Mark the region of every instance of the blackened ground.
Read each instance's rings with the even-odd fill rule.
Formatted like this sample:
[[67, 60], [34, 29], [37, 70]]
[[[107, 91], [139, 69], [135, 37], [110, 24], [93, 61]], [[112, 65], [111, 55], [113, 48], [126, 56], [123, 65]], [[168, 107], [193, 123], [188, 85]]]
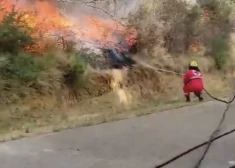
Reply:
[[110, 68], [121, 69], [124, 67], [132, 67], [135, 62], [132, 58], [130, 54], [130, 53], [119, 52], [115, 49], [102, 49], [103, 54], [106, 59], [108, 60], [109, 66]]

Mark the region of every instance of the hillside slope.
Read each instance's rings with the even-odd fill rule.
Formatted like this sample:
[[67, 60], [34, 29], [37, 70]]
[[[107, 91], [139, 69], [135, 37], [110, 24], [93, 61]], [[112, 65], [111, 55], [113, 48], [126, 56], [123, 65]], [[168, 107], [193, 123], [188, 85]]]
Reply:
[[[57, 131], [63, 129], [100, 123], [138, 116], [155, 111], [186, 105], [182, 91], [182, 76], [162, 72], [161, 69], [174, 72], [182, 73], [186, 70], [188, 63], [191, 59], [196, 59], [203, 73], [205, 86], [210, 93], [220, 98], [229, 96], [233, 90], [234, 72], [235, 68], [233, 52], [234, 38], [232, 29], [234, 24], [233, 19], [234, 10], [232, 5], [223, 4], [221, 0], [214, 4], [198, 5], [189, 7], [184, 1], [179, 1], [174, 5], [165, 4], [168, 0], [162, 1], [151, 1], [150, 5], [144, 3], [139, 10], [128, 18], [128, 23], [138, 31], [138, 51], [134, 58], [139, 63], [131, 69], [125, 69], [95, 70], [84, 63], [80, 57], [84, 57], [84, 52], [74, 50], [73, 45], [69, 43], [62, 44], [63, 48], [58, 48], [54, 41], [50, 42], [44, 39], [32, 38], [32, 32], [39, 36], [44, 31], [38, 31], [42, 28], [46, 30], [45, 34], [52, 29], [67, 30], [64, 22], [72, 23], [61, 17], [56, 9], [53, 14], [59, 21], [48, 18], [43, 25], [39, 22], [31, 22], [41, 18], [32, 14], [24, 15], [23, 28], [16, 24], [18, 15], [12, 18], [11, 12], [0, 24], [0, 35], [7, 38], [0, 38], [0, 44], [12, 44], [0, 46], [0, 80], [0, 105], [1, 109], [0, 118], [0, 126], [1, 140], [15, 139], [32, 133]], [[92, 38], [101, 38], [100, 34], [87, 33], [85, 35]], [[36, 46], [40, 49], [31, 51], [27, 49]], [[91, 31], [97, 27], [86, 27]], [[130, 6], [137, 4], [134, 0]], [[5, 33], [6, 25], [9, 31]], [[91, 56], [85, 52], [85, 57]], [[27, 30], [34, 30], [28, 34]], [[209, 100], [208, 96], [204, 94], [205, 98]], [[111, 33], [113, 29], [108, 26]], [[48, 4], [44, 2], [42, 6]], [[64, 38], [59, 39], [64, 42]], [[154, 109], [149, 111], [145, 109]]]

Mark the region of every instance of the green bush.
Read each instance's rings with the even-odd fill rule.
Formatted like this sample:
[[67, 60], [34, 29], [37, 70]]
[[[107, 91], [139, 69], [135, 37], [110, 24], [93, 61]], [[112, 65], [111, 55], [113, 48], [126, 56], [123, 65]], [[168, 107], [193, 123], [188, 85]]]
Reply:
[[220, 69], [224, 68], [230, 56], [229, 53], [229, 41], [231, 32], [233, 32], [233, 26], [234, 24], [231, 19], [232, 11], [232, 5], [228, 3], [231, 0], [215, 0], [213, 1], [198, 1], [201, 3], [199, 3], [202, 8], [207, 8], [210, 12], [209, 19], [205, 24], [201, 26], [201, 30], [202, 41], [206, 47], [208, 51], [210, 51], [212, 57], [214, 58], [216, 65], [217, 68]]
[[216, 38], [212, 39], [211, 46], [211, 53], [215, 61], [216, 65], [217, 68], [220, 69], [224, 68], [230, 56], [229, 53], [229, 49], [227, 39], [220, 37], [214, 37]]
[[219, 51], [221, 52], [217, 52], [214, 56], [215, 62], [218, 69], [220, 69], [224, 68], [230, 55], [229, 54], [227, 51]]
[[[24, 53], [19, 53], [15, 55], [14, 54], [14, 58], [11, 54], [0, 55], [1, 60], [7, 60], [6, 63], [1, 65], [0, 68], [0, 75], [2, 79], [7, 81], [11, 81], [11, 82], [7, 82], [8, 87], [13, 88], [16, 84], [16, 83], [20, 84], [22, 86], [35, 87], [39, 87], [40, 85], [40, 80], [43, 73], [51, 69], [56, 68], [57, 68], [57, 65], [56, 60], [52, 59], [54, 58], [41, 57], [37, 57], [30, 54]], [[12, 82], [13, 80], [14, 82], [13, 84]]]
[[86, 66], [77, 52], [73, 49], [73, 44], [67, 46], [67, 50], [61, 52], [60, 54], [63, 59], [59, 58], [57, 53], [54, 50], [55, 46], [51, 46], [51, 48], [46, 48], [44, 56], [33, 53], [31, 53], [26, 49], [32, 45], [37, 43], [39, 39], [31, 38], [32, 32], [26, 23], [20, 20], [24, 13], [20, 13], [14, 10], [8, 14], [6, 15], [0, 23], [0, 103], [6, 101], [1, 101], [7, 97], [7, 99], [19, 99], [32, 93], [36, 93], [45, 94], [57, 91], [61, 91], [62, 86], [65, 84], [69, 87], [76, 88], [83, 87], [86, 79], [84, 74]]
[[4, 76], [9, 78], [16, 79], [17, 79], [23, 83], [34, 82], [36, 81], [39, 74], [43, 69], [43, 64], [39, 61], [29, 54], [24, 53], [20, 53], [22, 54], [14, 55], [15, 57], [6, 67]]
[[84, 74], [85, 73], [86, 65], [85, 63], [80, 56], [79, 53], [76, 53], [72, 52], [74, 53], [69, 53], [69, 60], [67, 68], [65, 72], [65, 82], [68, 86], [78, 88], [83, 87], [85, 83], [84, 83], [86, 78]]
[[231, 0], [197, 0], [198, 3], [192, 4], [182, 0], [172, 2], [171, 0], [167, 0], [157, 1], [153, 0], [143, 4], [137, 13], [130, 17], [129, 23], [137, 29], [139, 37], [138, 41], [139, 43], [139, 50], [142, 50], [149, 55], [155, 54], [153, 48], [164, 48], [172, 55], [188, 54], [193, 44], [199, 43], [206, 51], [205, 53], [209, 53], [214, 59], [216, 63], [216, 67], [220, 69], [224, 67], [229, 57], [229, 38], [231, 33], [234, 32], [235, 19], [235, 2]]
[[22, 51], [27, 46], [29, 46], [35, 43], [34, 39], [30, 36], [30, 30], [31, 30], [27, 24], [21, 21], [20, 21], [24, 13], [19, 13], [13, 10], [9, 14], [5, 15], [2, 20], [0, 26], [0, 52], [5, 52], [14, 53], [14, 54], [18, 52], [18, 51]]
[[[70, 89], [78, 89], [84, 87], [86, 83], [87, 77], [85, 74], [86, 67], [85, 64], [79, 56], [80, 55], [73, 53], [65, 54], [63, 55], [68, 57], [68, 62], [66, 62], [66, 66], [62, 66], [55, 56], [45, 57], [40, 57], [25, 53], [20, 53], [13, 56], [10, 54], [1, 54], [0, 57], [0, 75], [0, 87], [1, 91], [5, 90], [12, 94], [18, 95], [18, 97], [23, 97], [31, 93], [37, 92], [41, 94], [45, 94], [60, 91], [63, 85], [67, 85]], [[3, 95], [0, 92], [0, 99]]]

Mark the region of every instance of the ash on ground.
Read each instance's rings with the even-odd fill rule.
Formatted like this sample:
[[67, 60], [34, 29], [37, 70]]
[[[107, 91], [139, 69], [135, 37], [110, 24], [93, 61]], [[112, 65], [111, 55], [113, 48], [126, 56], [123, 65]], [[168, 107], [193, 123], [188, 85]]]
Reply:
[[80, 51], [80, 56], [81, 54], [82, 59], [84, 59], [86, 63], [90, 65], [92, 68], [97, 69], [103, 70], [108, 69], [121, 69], [125, 67], [130, 68], [136, 63], [135, 62], [132, 58], [132, 55], [128, 50], [116, 45], [116, 47], [113, 45], [103, 46], [105, 45], [100, 45], [93, 43], [87, 43], [83, 42], [77, 44], [76, 48]]

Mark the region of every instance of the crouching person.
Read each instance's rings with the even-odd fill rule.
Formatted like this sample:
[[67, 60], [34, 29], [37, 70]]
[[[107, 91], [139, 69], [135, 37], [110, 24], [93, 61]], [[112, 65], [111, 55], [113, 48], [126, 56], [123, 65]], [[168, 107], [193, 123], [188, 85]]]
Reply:
[[184, 85], [183, 89], [186, 100], [186, 102], [190, 102], [190, 93], [193, 93], [198, 97], [199, 101], [203, 101], [202, 92], [204, 88], [202, 78], [202, 74], [199, 69], [196, 61], [191, 61], [189, 64], [188, 70], [186, 72], [183, 79]]

